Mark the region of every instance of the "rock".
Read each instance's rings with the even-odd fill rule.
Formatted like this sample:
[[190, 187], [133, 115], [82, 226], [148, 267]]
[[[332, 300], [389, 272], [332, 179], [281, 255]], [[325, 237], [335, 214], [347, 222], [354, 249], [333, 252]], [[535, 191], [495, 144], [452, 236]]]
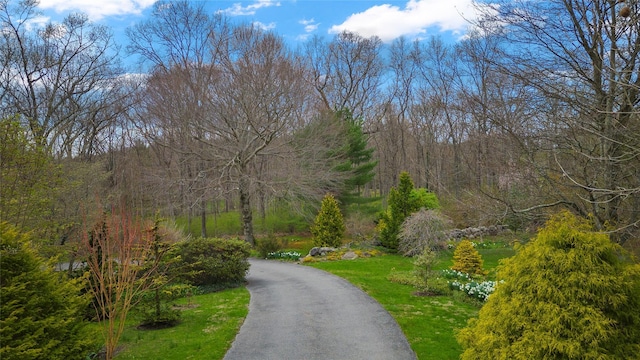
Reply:
[[351, 251], [348, 251], [342, 256], [342, 260], [352, 260], [358, 258], [358, 256], [355, 252]]
[[314, 247], [310, 250], [309, 255], [312, 256], [325, 256], [330, 252], [335, 252], [336, 250], [335, 248], [331, 247]]

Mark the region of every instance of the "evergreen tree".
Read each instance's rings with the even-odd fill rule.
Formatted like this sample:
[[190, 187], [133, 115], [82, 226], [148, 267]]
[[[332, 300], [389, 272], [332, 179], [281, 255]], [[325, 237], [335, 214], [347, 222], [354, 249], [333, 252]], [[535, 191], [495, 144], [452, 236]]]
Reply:
[[397, 250], [399, 241], [398, 237], [402, 224], [407, 217], [419, 209], [417, 202], [412, 199], [412, 192], [414, 189], [414, 184], [408, 172], [402, 172], [399, 176], [399, 183], [398, 188], [391, 188], [389, 195], [387, 210], [381, 216], [378, 223], [378, 228], [381, 244], [387, 248], [393, 250]]
[[84, 279], [66, 279], [63, 274], [54, 272], [31, 247], [29, 237], [21, 234], [13, 227], [5, 223], [0, 223], [0, 304], [0, 358], [4, 360], [21, 359], [85, 359], [89, 352], [97, 348], [95, 342], [96, 334], [87, 327], [88, 323], [83, 320], [83, 314], [89, 304], [89, 297], [81, 294], [85, 286]]
[[[345, 108], [336, 112], [337, 119], [341, 121], [346, 134], [345, 139], [346, 143], [340, 151], [343, 152], [344, 161], [336, 166], [336, 170], [344, 172], [349, 172], [350, 176], [345, 180], [345, 187], [339, 197], [339, 199], [343, 206], [352, 203], [363, 203], [367, 201], [361, 197], [361, 188], [372, 180], [375, 175], [374, 169], [377, 165], [377, 161], [372, 161], [374, 148], [369, 148], [366, 136], [362, 129], [363, 123], [362, 119], [354, 119], [350, 110]], [[375, 198], [367, 200], [372, 202]]]
[[454, 263], [451, 269], [466, 273], [473, 275], [485, 275], [488, 273], [483, 268], [483, 261], [481, 256], [470, 241], [465, 239], [459, 242], [459, 243], [454, 251], [453, 257]]
[[564, 211], [552, 218], [530, 243], [518, 249], [516, 255], [502, 263], [497, 278], [503, 280], [479, 312], [479, 318], [470, 320], [467, 327], [458, 334], [458, 339], [464, 349], [461, 359], [636, 359], [640, 350], [640, 264], [634, 263], [620, 246], [611, 242], [607, 234], [594, 232], [591, 224]]
[[342, 214], [339, 207], [338, 203], [332, 194], [327, 194], [323, 199], [320, 210], [311, 228], [311, 232], [313, 236], [315, 246], [324, 246], [337, 247], [341, 246], [343, 237], [345, 231], [345, 227]]

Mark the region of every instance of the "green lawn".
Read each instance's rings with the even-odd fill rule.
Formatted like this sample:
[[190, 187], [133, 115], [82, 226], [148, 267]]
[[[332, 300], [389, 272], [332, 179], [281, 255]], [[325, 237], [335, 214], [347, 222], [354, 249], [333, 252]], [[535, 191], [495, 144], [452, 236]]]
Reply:
[[[309, 265], [335, 274], [346, 279], [366, 292], [382, 304], [397, 321], [420, 360], [433, 359], [444, 360], [458, 358], [462, 350], [454, 336], [456, 330], [465, 326], [468, 319], [477, 315], [479, 308], [465, 299], [462, 293], [452, 296], [416, 296], [414, 287], [389, 281], [388, 276], [392, 273], [410, 274], [413, 269], [413, 259], [388, 254], [381, 256], [345, 261], [314, 262]], [[184, 310], [181, 324], [173, 328], [160, 330], [139, 330], [135, 328], [135, 319], [131, 320], [122, 339], [123, 351], [115, 358], [120, 359], [222, 359], [230, 346], [248, 310], [249, 295], [247, 289], [239, 288], [211, 294], [195, 296], [190, 301], [198, 306]], [[500, 259], [514, 255], [511, 247], [479, 249], [483, 257], [486, 269], [494, 269]], [[446, 269], [452, 265], [452, 251], [445, 251], [440, 253], [435, 269]], [[288, 245], [295, 249], [305, 248], [309, 246], [304, 240], [291, 239]], [[188, 303], [183, 299], [182, 304]]]
[[[366, 292], [378, 301], [397, 321], [419, 359], [458, 359], [462, 349], [455, 340], [454, 335], [455, 330], [464, 327], [468, 319], [477, 314], [479, 308], [449, 296], [434, 297], [414, 296], [415, 290], [412, 286], [393, 283], [386, 279], [391, 272], [409, 272], [413, 269], [412, 260], [398, 255], [383, 255], [385, 256], [349, 261], [323, 262], [312, 263], [311, 266], [328, 271], [346, 279]], [[446, 256], [441, 259], [441, 264], [446, 264], [449, 260]]]
[[246, 288], [237, 288], [219, 292], [194, 296], [189, 301], [182, 299], [178, 303], [184, 307], [181, 323], [177, 326], [167, 329], [151, 330], [137, 330], [135, 318], [131, 318], [121, 340], [122, 351], [115, 358], [119, 360], [134, 359], [151, 360], [222, 359], [233, 341], [248, 311], [249, 294]]

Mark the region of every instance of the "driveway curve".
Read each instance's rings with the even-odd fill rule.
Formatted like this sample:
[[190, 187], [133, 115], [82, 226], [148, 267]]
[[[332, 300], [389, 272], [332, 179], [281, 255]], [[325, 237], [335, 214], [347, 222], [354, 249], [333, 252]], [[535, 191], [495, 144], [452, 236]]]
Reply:
[[368, 360], [415, 360], [416, 356], [396, 322], [375, 300], [345, 280], [321, 270], [301, 265], [267, 260], [250, 260], [251, 265], [247, 281], [251, 297], [248, 314], [232, 346], [225, 356], [225, 360]]

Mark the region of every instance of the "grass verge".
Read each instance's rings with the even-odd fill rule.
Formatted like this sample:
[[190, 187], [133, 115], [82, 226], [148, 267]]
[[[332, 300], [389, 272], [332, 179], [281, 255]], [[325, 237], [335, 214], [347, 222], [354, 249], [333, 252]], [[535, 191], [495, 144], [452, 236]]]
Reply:
[[[384, 255], [384, 256], [348, 261], [333, 261], [309, 263], [309, 265], [327, 271], [344, 278], [367, 293], [375, 299], [394, 317], [405, 334], [419, 360], [435, 359], [433, 360], [459, 359], [462, 349], [455, 339], [456, 330], [465, 327], [468, 319], [477, 315], [479, 308], [464, 300], [464, 295], [458, 292], [451, 296], [415, 296], [416, 289], [412, 286], [389, 281], [388, 276], [392, 273], [411, 273], [413, 269], [413, 259], [395, 255]], [[511, 256], [513, 249], [481, 249], [482, 256], [490, 258], [489, 265], [495, 266], [500, 258]], [[435, 269], [446, 269], [452, 265], [452, 251], [441, 252]]]
[[120, 343], [122, 349], [115, 358], [119, 360], [134, 359], [149, 360], [222, 359], [232, 343], [242, 323], [248, 312], [249, 294], [245, 287], [241, 287], [208, 294], [193, 296], [190, 300], [180, 299], [176, 304], [184, 307], [181, 324], [171, 328], [152, 330], [140, 330], [136, 329], [137, 321], [133, 318], [129, 321]]

